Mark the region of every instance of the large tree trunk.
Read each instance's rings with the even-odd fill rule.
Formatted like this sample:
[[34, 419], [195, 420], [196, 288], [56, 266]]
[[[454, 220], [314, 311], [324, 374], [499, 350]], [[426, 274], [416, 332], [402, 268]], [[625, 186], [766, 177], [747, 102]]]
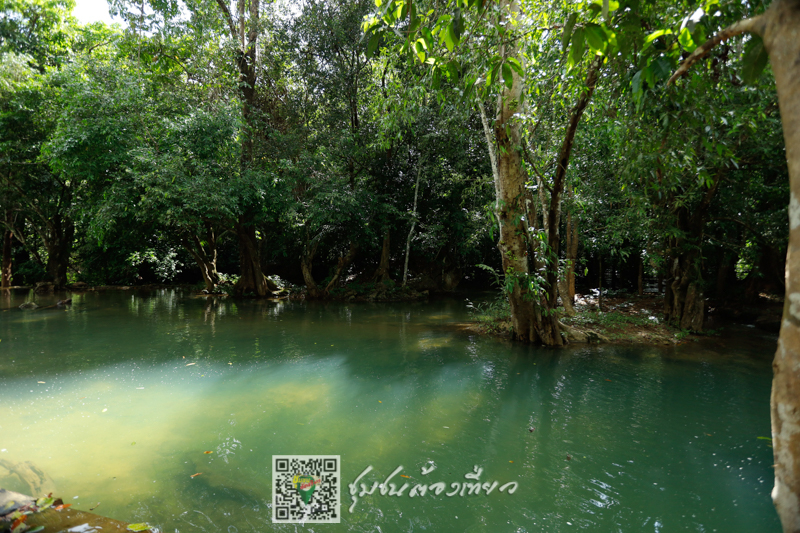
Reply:
[[44, 240], [48, 255], [46, 268], [48, 277], [53, 283], [56, 288], [63, 288], [67, 283], [67, 273], [69, 265], [69, 260], [72, 249], [75, 228], [71, 220], [63, 217], [57, 216], [51, 222], [47, 229], [47, 238]]
[[712, 186], [707, 189], [700, 203], [690, 217], [687, 208], [682, 206], [675, 210], [676, 226], [685, 237], [671, 238], [669, 243], [670, 261], [669, 270], [670, 279], [665, 290], [664, 311], [666, 320], [683, 329], [698, 332], [702, 331], [705, 314], [705, 299], [702, 287], [701, 256], [700, 248], [707, 212], [722, 180], [722, 170], [716, 173]]
[[[543, 336], [539, 330], [541, 317], [533, 301], [540, 296], [531, 294], [528, 281], [529, 271], [526, 221], [524, 216], [526, 209], [524, 204], [526, 175], [523, 171], [520, 152], [521, 140], [519, 124], [512, 118], [521, 102], [523, 83], [515, 71], [511, 89], [504, 85], [499, 98], [497, 114], [494, 126], [494, 138], [497, 144], [495, 185], [497, 197], [496, 212], [499, 225], [499, 240], [498, 247], [501, 253], [503, 272], [506, 278], [506, 287], [513, 287], [508, 294], [514, 338], [523, 342], [542, 342], [546, 344], [561, 344], [561, 338], [557, 328], [552, 327]], [[500, 2], [501, 19], [517, 16], [519, 9], [515, 0], [504, 0]], [[502, 56], [515, 57], [519, 54], [517, 41], [512, 40], [503, 45]]]
[[215, 233], [211, 227], [207, 227], [207, 234], [206, 245], [204, 246], [199, 236], [193, 233], [188, 239], [183, 241], [184, 246], [194, 258], [201, 272], [207, 291], [213, 292], [220, 280], [217, 270], [217, 246]]
[[[378, 267], [372, 277], [373, 281], [381, 282], [389, 279], [388, 269], [389, 271], [390, 249], [390, 233], [389, 228], [387, 228], [384, 235], [382, 246], [381, 255]], [[407, 269], [407, 259], [406, 261], [406, 269], [404, 272], [404, 277], [403, 282], [405, 285]]]
[[246, 225], [240, 221], [235, 224], [235, 229], [239, 242], [240, 261], [241, 275], [234, 288], [234, 292], [237, 296], [241, 296], [247, 293], [251, 293], [258, 297], [264, 297], [271, 294], [268, 287], [266, 278], [263, 273], [261, 266], [259, 248], [254, 226], [250, 225]]
[[785, 141], [791, 192], [789, 207], [790, 235], [786, 263], [786, 289], [783, 316], [778, 347], [773, 364], [774, 373], [771, 404], [773, 445], [775, 460], [775, 486], [771, 494], [785, 532], [800, 532], [800, 34], [800, 0], [775, 0], [763, 17], [762, 26], [756, 30], [763, 38], [768, 51], [775, 78]]
[[307, 290], [307, 296], [312, 299], [316, 299], [322, 297], [322, 292], [319, 288], [313, 276], [313, 272], [312, 267], [313, 263], [313, 259], [316, 253], [318, 241], [310, 241], [307, 236], [306, 243], [301, 260], [301, 270]]

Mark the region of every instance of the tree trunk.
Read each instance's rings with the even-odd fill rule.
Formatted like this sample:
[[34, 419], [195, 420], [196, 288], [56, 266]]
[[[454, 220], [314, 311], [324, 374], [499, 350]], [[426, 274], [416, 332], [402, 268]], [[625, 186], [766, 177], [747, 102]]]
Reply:
[[9, 288], [11, 285], [12, 271], [12, 249], [13, 233], [12, 229], [14, 222], [14, 217], [10, 211], [6, 211], [5, 218], [5, 226], [3, 233], [2, 267], [0, 273], [0, 288]]
[[407, 281], [408, 265], [410, 253], [410, 247], [417, 218], [417, 206], [419, 191], [419, 186], [422, 169], [422, 157], [418, 163], [418, 164], [415, 188], [414, 202], [412, 212], [412, 220], [407, 239], [404, 266], [402, 286], [406, 286]]
[[198, 236], [193, 233], [188, 240], [183, 241], [184, 246], [194, 258], [201, 272], [207, 291], [213, 292], [220, 280], [216, 265], [217, 259], [217, 254], [216, 237], [212, 228], [208, 228], [207, 245], [203, 246], [202, 242]]
[[315, 299], [320, 298], [322, 294], [313, 276], [313, 259], [317, 249], [318, 243], [317, 239], [312, 242], [306, 234], [306, 243], [303, 254], [301, 258], [301, 269], [306, 286], [308, 298]]
[[722, 170], [718, 170], [711, 187], [707, 189], [701, 201], [691, 216], [685, 206], [677, 207], [675, 211], [677, 228], [684, 237], [670, 239], [669, 252], [671, 259], [670, 271], [671, 281], [667, 286], [664, 311], [666, 320], [683, 329], [698, 332], [702, 331], [705, 312], [705, 301], [702, 286], [702, 274], [700, 266], [702, 260], [700, 246], [702, 239], [706, 215], [723, 177]]
[[604, 272], [603, 271], [602, 255], [600, 255], [598, 260], [599, 262], [599, 272], [598, 279], [599, 277], [598, 286], [598, 310], [602, 313], [603, 289], [602, 285]]
[[579, 243], [577, 222], [573, 220], [572, 215], [570, 212], [567, 217], [566, 236], [566, 252], [567, 266], [566, 270], [567, 288], [567, 297], [573, 304], [576, 292], [575, 286], [576, 276], [576, 269], [578, 245]]
[[352, 263], [355, 258], [359, 247], [358, 244], [351, 242], [349, 248], [348, 252], [345, 256], [338, 259], [337, 267], [333, 277], [324, 290], [324, 295], [327, 295], [331, 289], [335, 287], [341, 276]]
[[[520, 76], [514, 70], [512, 87], [503, 86], [498, 102], [494, 131], [494, 138], [497, 144], [496, 213], [499, 225], [499, 240], [498, 247], [501, 253], [502, 267], [506, 280], [506, 287], [512, 289], [508, 292], [514, 338], [523, 342], [540, 342], [550, 345], [562, 345], [561, 338], [554, 315], [548, 314], [549, 323], [544, 327], [541, 314], [534, 304], [534, 298], [544, 302], [544, 298], [537, 294], [531, 294], [529, 282], [528, 250], [524, 215], [526, 211], [524, 204], [526, 175], [523, 171], [520, 152], [521, 140], [519, 123], [512, 118], [519, 110], [523, 86]], [[509, 16], [517, 16], [519, 8], [515, 0], [502, 0], [500, 4], [501, 22], [505, 22]], [[516, 57], [519, 53], [517, 41], [511, 40], [501, 46], [501, 56]]]
[[254, 226], [245, 224], [240, 221], [233, 225], [239, 241], [240, 263], [241, 275], [234, 288], [235, 295], [242, 296], [246, 293], [251, 293], [258, 297], [265, 297], [271, 294], [268, 288], [266, 279], [261, 268], [259, 248]]
[[64, 217], [57, 216], [52, 220], [52, 224], [47, 227], [47, 238], [44, 243], [48, 253], [46, 269], [48, 277], [53, 283], [56, 288], [63, 288], [67, 283], [67, 273], [69, 265], [69, 260], [72, 249], [75, 228], [71, 220]]
[[[381, 282], [389, 279], [390, 277], [388, 273], [390, 256], [390, 230], [387, 228], [384, 235], [381, 252], [381, 255], [378, 267], [372, 277], [373, 281]], [[404, 272], [404, 280], [403, 284], [405, 284], [407, 269], [407, 259], [406, 261], [406, 268]]]
[[786, 289], [783, 316], [778, 347], [773, 364], [774, 375], [771, 400], [773, 445], [775, 460], [775, 485], [772, 492], [773, 500], [781, 520], [784, 532], [800, 532], [800, 143], [800, 50], [800, 0], [775, 0], [764, 15], [763, 25], [759, 30], [769, 54], [775, 78], [786, 148], [791, 193], [789, 207], [790, 234], [786, 263]]

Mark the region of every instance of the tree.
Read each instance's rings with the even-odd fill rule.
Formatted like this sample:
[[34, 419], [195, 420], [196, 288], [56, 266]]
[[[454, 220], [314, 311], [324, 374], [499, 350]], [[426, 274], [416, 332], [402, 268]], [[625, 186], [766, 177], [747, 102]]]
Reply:
[[800, 532], [800, 302], [800, 194], [800, 63], [796, 60], [800, 55], [800, 40], [796, 37], [800, 24], [800, 0], [775, 0], [764, 13], [738, 22], [724, 29], [695, 50], [671, 78], [670, 82], [676, 80], [715, 46], [736, 35], [747, 32], [760, 37], [761, 41], [753, 39], [748, 49], [746, 68], [759, 71], [765, 65], [767, 53], [774, 73], [784, 134], [791, 189], [789, 208], [790, 234], [786, 265], [786, 294], [779, 342], [773, 366], [774, 374], [771, 401], [773, 443], [775, 458], [775, 484], [772, 495], [785, 532]]

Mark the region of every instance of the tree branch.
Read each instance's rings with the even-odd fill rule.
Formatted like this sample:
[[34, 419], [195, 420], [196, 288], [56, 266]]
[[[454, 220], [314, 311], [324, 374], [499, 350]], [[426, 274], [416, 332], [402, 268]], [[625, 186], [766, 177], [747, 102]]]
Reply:
[[231, 13], [224, 0], [217, 0], [217, 3], [222, 11], [225, 18], [228, 24], [231, 35], [234, 40], [238, 40], [238, 34], [236, 26], [233, 21]]
[[684, 75], [695, 63], [701, 59], [713, 48], [720, 43], [742, 33], [749, 32], [755, 33], [761, 35], [764, 23], [762, 15], [745, 19], [731, 25], [717, 33], [710, 39], [700, 46], [687, 58], [670, 78], [667, 83], [667, 86], [675, 82], [675, 80]]

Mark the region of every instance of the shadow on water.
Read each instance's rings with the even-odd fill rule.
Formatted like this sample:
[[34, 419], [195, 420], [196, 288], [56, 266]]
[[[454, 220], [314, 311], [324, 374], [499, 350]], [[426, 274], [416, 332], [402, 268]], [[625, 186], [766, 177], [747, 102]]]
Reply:
[[[487, 531], [769, 531], [779, 526], [769, 498], [772, 456], [764, 437], [769, 435], [770, 360], [775, 340], [735, 329], [728, 336], [674, 348], [602, 346], [548, 350], [509, 344], [454, 331], [447, 325], [467, 319], [462, 300], [393, 304], [361, 304], [208, 300], [173, 291], [74, 294], [70, 309], [17, 310], [28, 295], [14, 294], [0, 301], [0, 406], [0, 459], [13, 466], [28, 462], [51, 477], [60, 495], [80, 508], [102, 503], [98, 511], [118, 519], [156, 523], [166, 531], [238, 531], [295, 530], [271, 524], [271, 458], [273, 454], [341, 454], [343, 523], [323, 527], [335, 531]], [[374, 468], [362, 482], [381, 481], [402, 464], [402, 483], [462, 482], [476, 465], [483, 469], [481, 481], [518, 482], [517, 492], [459, 496], [393, 497], [376, 494], [361, 496], [351, 513], [347, 486], [368, 466]], [[436, 469], [423, 477], [421, 467]]]

